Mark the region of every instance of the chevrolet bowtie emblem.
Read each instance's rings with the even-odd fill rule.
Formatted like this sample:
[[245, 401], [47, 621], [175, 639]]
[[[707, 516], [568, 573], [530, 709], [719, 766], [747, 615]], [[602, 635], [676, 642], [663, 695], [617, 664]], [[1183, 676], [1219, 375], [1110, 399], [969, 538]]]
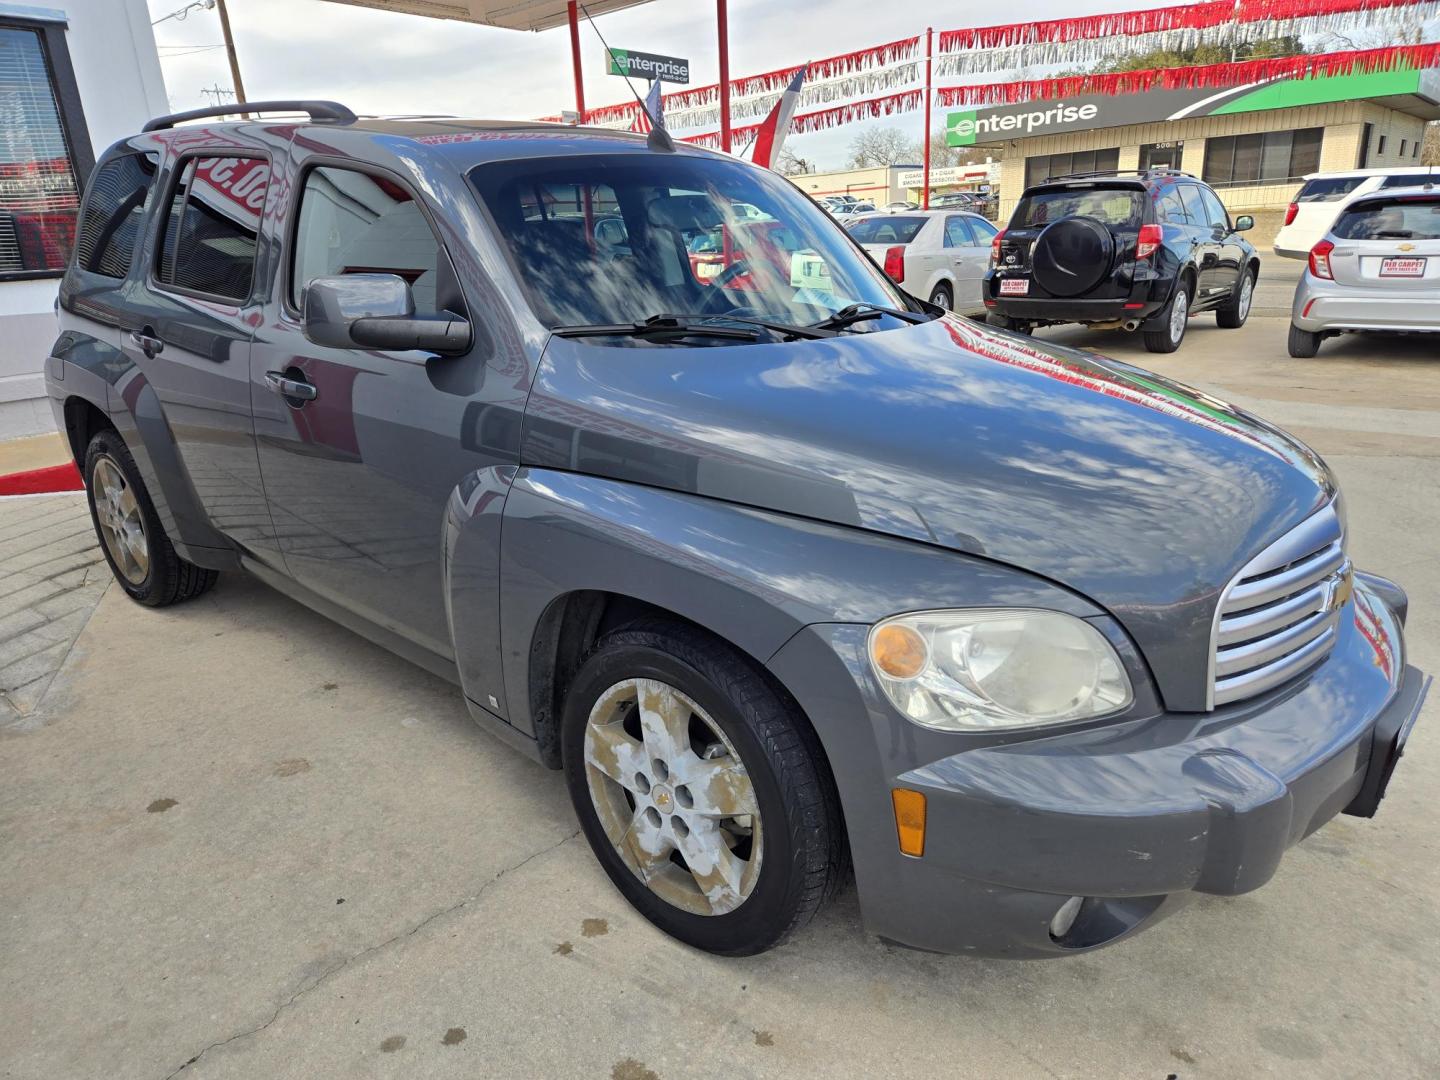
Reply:
[[1409, 252], [1415, 250], [1415, 245], [1408, 243], [1403, 243], [1398, 245], [1398, 249], [1403, 252]]
[[1339, 610], [1350, 598], [1353, 592], [1353, 566], [1347, 563], [1342, 569], [1322, 580], [1321, 584], [1323, 591], [1322, 611], [1327, 614]]

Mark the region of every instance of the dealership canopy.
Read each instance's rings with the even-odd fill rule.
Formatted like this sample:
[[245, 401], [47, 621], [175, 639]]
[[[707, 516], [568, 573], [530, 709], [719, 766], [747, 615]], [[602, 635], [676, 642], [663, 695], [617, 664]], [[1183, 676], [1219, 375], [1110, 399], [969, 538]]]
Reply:
[[[329, 0], [329, 2], [443, 19], [463, 21], [515, 30], [543, 31], [564, 25], [569, 21], [572, 5], [566, 0]], [[637, 6], [652, 0], [585, 0], [585, 8], [593, 17]]]

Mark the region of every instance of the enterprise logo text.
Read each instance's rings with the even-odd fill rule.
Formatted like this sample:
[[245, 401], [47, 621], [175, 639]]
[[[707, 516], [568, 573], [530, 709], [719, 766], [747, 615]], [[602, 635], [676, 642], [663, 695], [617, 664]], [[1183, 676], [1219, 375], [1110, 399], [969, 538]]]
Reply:
[[1098, 106], [1094, 104], [1075, 106], [1061, 103], [1047, 109], [1021, 113], [1014, 113], [962, 119], [952, 129], [956, 135], [964, 137], [974, 135], [1014, 131], [1030, 132], [1050, 125], [1093, 120], [1098, 114]]

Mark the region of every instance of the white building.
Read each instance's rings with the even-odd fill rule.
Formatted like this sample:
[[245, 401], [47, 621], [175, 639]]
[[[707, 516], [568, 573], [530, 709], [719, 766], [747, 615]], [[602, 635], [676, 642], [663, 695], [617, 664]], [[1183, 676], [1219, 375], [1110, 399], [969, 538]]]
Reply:
[[145, 0], [42, 0], [20, 3], [0, 0], [0, 439], [53, 431], [55, 423], [45, 398], [41, 371], [57, 333], [54, 311], [58, 282], [70, 254], [79, 195], [96, 158], [114, 141], [137, 132], [146, 119], [170, 111]]

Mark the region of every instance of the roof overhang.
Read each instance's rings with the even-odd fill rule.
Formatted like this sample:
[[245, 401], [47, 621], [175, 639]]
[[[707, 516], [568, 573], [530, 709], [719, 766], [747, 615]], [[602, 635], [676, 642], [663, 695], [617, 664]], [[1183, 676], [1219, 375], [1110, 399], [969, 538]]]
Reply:
[[[568, 24], [568, 0], [328, 0], [328, 2], [435, 18], [466, 22], [515, 30], [541, 31]], [[594, 17], [647, 3], [651, 0], [584, 0], [586, 10]]]

